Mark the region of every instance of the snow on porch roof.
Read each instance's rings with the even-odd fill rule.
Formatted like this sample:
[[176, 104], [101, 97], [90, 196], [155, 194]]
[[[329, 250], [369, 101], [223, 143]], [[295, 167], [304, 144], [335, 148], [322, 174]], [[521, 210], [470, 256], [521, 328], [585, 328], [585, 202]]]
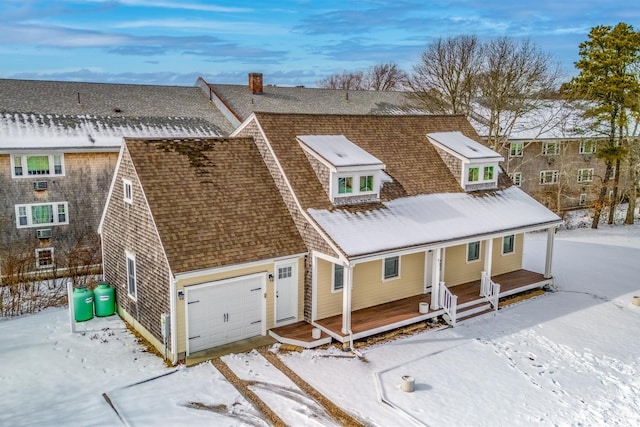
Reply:
[[384, 163], [360, 147], [352, 142], [343, 135], [299, 135], [297, 137], [304, 145], [336, 167], [357, 166], [368, 166], [383, 167]]
[[366, 255], [375, 253], [472, 237], [485, 234], [511, 230], [515, 232], [520, 228], [548, 225], [561, 222], [559, 217], [518, 188], [513, 186], [490, 195], [476, 196], [465, 193], [442, 193], [401, 198], [385, 203], [382, 209], [354, 213], [344, 210], [323, 210], [309, 209], [310, 215], [350, 257]]
[[498, 161], [502, 160], [502, 156], [482, 144], [467, 137], [458, 131], [453, 132], [439, 132], [426, 134], [427, 136], [438, 144], [451, 150], [463, 157], [470, 160], [475, 159], [494, 159]]

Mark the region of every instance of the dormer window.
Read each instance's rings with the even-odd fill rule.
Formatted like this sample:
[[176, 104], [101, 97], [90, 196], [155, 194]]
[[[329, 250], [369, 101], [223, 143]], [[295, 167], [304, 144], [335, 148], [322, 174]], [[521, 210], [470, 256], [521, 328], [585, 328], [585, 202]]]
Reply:
[[369, 192], [373, 191], [373, 175], [368, 175], [364, 176], [360, 176], [360, 192]]
[[332, 202], [337, 205], [379, 201], [379, 190], [382, 185], [384, 164], [380, 160], [349, 140], [343, 135], [305, 135], [297, 137], [302, 148], [305, 152], [318, 178], [321, 182]]
[[351, 177], [339, 177], [338, 180], [338, 194], [342, 195], [351, 194], [353, 193], [353, 178]]
[[441, 157], [453, 175], [457, 177], [461, 187], [468, 191], [492, 189], [497, 187], [497, 174], [499, 162], [503, 160], [502, 156], [485, 146], [465, 136], [460, 132], [440, 132], [427, 134], [427, 137], [436, 148]]

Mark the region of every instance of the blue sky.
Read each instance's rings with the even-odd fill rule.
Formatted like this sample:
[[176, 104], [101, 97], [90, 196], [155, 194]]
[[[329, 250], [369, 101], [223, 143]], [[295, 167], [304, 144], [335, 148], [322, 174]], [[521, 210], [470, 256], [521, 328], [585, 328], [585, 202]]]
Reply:
[[363, 70], [376, 63], [395, 62], [406, 71], [410, 71], [427, 45], [438, 38], [473, 33], [482, 39], [506, 36], [530, 39], [559, 63], [566, 76], [576, 74], [573, 64], [578, 58], [578, 47], [593, 26], [625, 22], [640, 30], [640, 8], [635, 0], [531, 0], [527, 1], [491, 0], [422, 0], [366, 1], [302, 0], [292, 1], [116, 0], [1, 0], [0, 5], [0, 78], [13, 78], [183, 85], [192, 85], [199, 75], [214, 83], [246, 83], [248, 72], [263, 72], [265, 84], [314, 86], [317, 81], [334, 72]]

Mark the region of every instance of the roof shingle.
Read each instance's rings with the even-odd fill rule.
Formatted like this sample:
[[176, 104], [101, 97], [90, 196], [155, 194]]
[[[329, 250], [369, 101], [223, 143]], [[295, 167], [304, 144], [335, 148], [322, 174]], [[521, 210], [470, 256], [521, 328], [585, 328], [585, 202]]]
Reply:
[[243, 263], [306, 252], [305, 247], [284, 203], [252, 139], [248, 138], [205, 138], [172, 140], [152, 139], [124, 140], [138, 175], [173, 272], [180, 273], [202, 269]]

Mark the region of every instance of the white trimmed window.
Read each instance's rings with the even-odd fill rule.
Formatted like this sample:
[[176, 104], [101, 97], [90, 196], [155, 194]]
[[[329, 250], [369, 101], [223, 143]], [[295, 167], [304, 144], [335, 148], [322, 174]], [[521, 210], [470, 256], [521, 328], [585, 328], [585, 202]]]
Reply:
[[347, 177], [339, 177], [338, 180], [338, 194], [342, 195], [343, 194], [352, 194], [353, 192], [353, 177], [349, 176]]
[[124, 201], [127, 203], [132, 204], [133, 202], [133, 186], [131, 181], [127, 179], [123, 179], [123, 185]]
[[29, 154], [27, 155], [17, 155], [11, 156], [12, 170], [12, 174], [13, 178], [31, 177], [64, 176], [64, 159], [63, 154]]
[[554, 184], [558, 183], [558, 171], [556, 170], [548, 170], [544, 171], [540, 171], [540, 184], [543, 185], [547, 185]]
[[374, 179], [373, 175], [363, 175], [359, 177], [360, 183], [360, 193], [370, 192], [374, 191]]
[[332, 292], [338, 292], [343, 290], [344, 286], [344, 266], [337, 264], [332, 264], [333, 266], [332, 288]]
[[585, 193], [581, 193], [579, 197], [579, 206], [585, 206], [587, 202], [587, 194]]
[[481, 242], [477, 241], [475, 242], [471, 242], [467, 244], [467, 262], [469, 262], [476, 261], [480, 259], [480, 243]]
[[547, 141], [543, 143], [542, 150], [542, 154], [545, 155], [558, 155], [560, 151], [560, 143], [555, 141]]
[[511, 179], [514, 185], [518, 186], [519, 188], [521, 185], [522, 177], [522, 173], [520, 172], [513, 172], [515, 173], [510, 173], [509, 176]]
[[515, 249], [515, 235], [510, 235], [508, 236], [504, 236], [503, 238], [503, 242], [502, 255], [507, 254], [514, 253]]
[[385, 258], [383, 262], [383, 279], [388, 280], [393, 279], [399, 277], [399, 270], [400, 266], [399, 263], [399, 256], [394, 256], [396, 257]]
[[284, 267], [279, 267], [278, 270], [278, 279], [284, 279], [292, 277], [292, 268], [291, 266], [288, 266]]
[[496, 181], [496, 165], [470, 165], [466, 170], [466, 184], [482, 184], [494, 182]]
[[127, 251], [126, 253], [126, 259], [127, 287], [128, 295], [135, 300], [137, 292], [136, 273], [136, 265], [135, 256]]
[[590, 168], [586, 169], [579, 169], [578, 171], [578, 175], [577, 182], [581, 183], [588, 182], [592, 182], [593, 180], [593, 176], [594, 170], [593, 168]]
[[44, 269], [53, 267], [54, 259], [53, 255], [54, 255], [54, 248], [40, 248], [36, 250], [36, 268], [40, 269]]
[[479, 180], [480, 172], [480, 168], [478, 167], [470, 167], [468, 170], [467, 180], [471, 183], [480, 181]]
[[69, 224], [68, 214], [67, 216], [68, 207], [67, 202], [61, 202], [57, 203], [33, 204], [15, 206], [17, 228], [24, 228], [45, 226], [54, 225]]
[[523, 155], [523, 143], [521, 142], [512, 142], [511, 144], [510, 142], [510, 147], [509, 156], [512, 157], [522, 157]]
[[589, 140], [585, 141], [580, 141], [579, 149], [579, 153], [582, 154], [590, 154], [595, 153], [596, 149], [596, 142], [594, 141]]

